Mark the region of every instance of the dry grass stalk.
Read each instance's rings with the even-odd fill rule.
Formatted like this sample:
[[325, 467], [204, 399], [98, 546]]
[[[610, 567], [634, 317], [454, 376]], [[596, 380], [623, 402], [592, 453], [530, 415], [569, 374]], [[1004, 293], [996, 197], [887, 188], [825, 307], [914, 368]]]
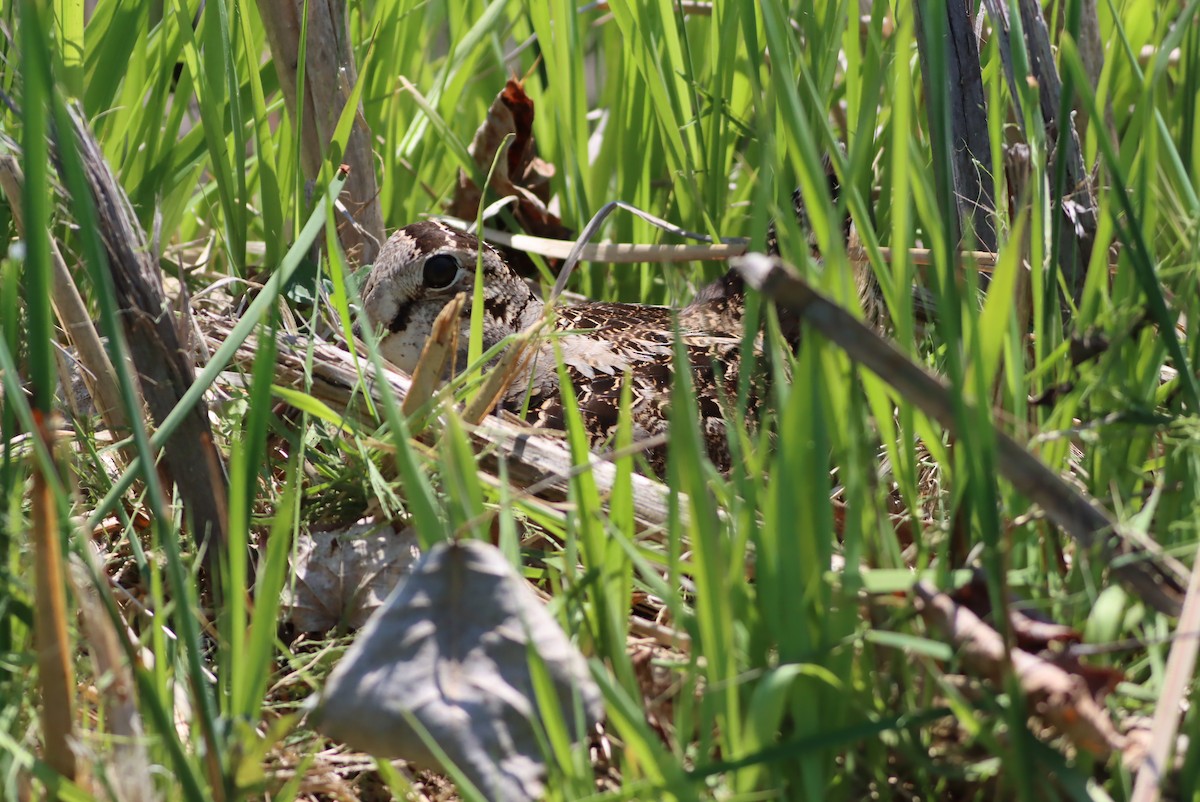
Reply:
[[[1179, 615], [1188, 573], [1178, 561], [1163, 552], [1152, 540], [1121, 526], [1099, 503], [1073, 486], [1005, 432], [994, 430], [997, 469], [1015, 488], [1045, 511], [1047, 517], [1086, 548], [1098, 547], [1111, 563], [1111, 571], [1150, 605], [1170, 615]], [[897, 347], [842, 308], [814, 290], [798, 273], [778, 260], [752, 253], [736, 264], [748, 282], [779, 304], [801, 314], [806, 323], [860, 364], [872, 371], [948, 431], [957, 434], [959, 427], [949, 386], [906, 357]]]
[[466, 406], [463, 411], [463, 418], [467, 423], [479, 425], [492, 412], [502, 396], [516, 378], [529, 364], [537, 352], [529, 347], [535, 338], [542, 336], [540, 330], [535, 330], [523, 333], [501, 355], [494, 368], [490, 370], [483, 385]]
[[439, 312], [433, 324], [430, 336], [423, 348], [412, 377], [410, 389], [401, 406], [402, 415], [409, 416], [429, 402], [446, 373], [446, 365], [456, 356], [459, 327], [459, 320], [466, 298], [465, 294], [459, 293]]
[[[44, 761], [57, 773], [75, 782], [79, 777], [79, 768], [74, 750], [77, 739], [74, 714], [75, 681], [72, 663], [73, 649], [68, 635], [66, 585], [57, 509], [52, 480], [46, 476], [41, 460], [33, 460], [32, 529], [30, 538], [34, 548], [36, 586], [34, 611], [39, 688], [42, 700], [41, 714]], [[41, 414], [35, 411], [39, 437], [53, 455], [53, 433]]]
[[106, 781], [112, 784], [115, 798], [123, 802], [153, 802], [163, 798], [155, 789], [150, 773], [151, 760], [147, 750], [145, 729], [136, 705], [137, 688], [121, 637], [106, 609], [100, 594], [112, 594], [108, 586], [97, 587], [87, 575], [106, 577], [89, 545], [84, 547], [82, 559], [92, 563], [89, 571], [80, 558], [74, 558], [71, 565], [83, 629], [94, 669], [94, 677], [103, 678], [102, 690], [98, 697], [108, 731], [114, 735], [109, 751], [103, 755], [103, 762], [109, 769], [106, 773]]
[[[1148, 752], [1138, 773], [1131, 798], [1132, 802], [1154, 802], [1161, 797], [1163, 780], [1168, 780], [1173, 767], [1169, 762], [1172, 751], [1177, 747], [1177, 737], [1182, 714], [1186, 707], [1200, 643], [1196, 633], [1200, 633], [1200, 554], [1194, 562], [1182, 613], [1176, 630], [1177, 636], [1172, 643], [1160, 694], [1155, 709]], [[1187, 754], [1186, 746], [1179, 750], [1179, 754]]]
[[[52, 304], [59, 323], [76, 349], [82, 368], [82, 376], [99, 414], [110, 431], [119, 438], [125, 436], [129, 429], [117, 384], [115, 371], [81, 295], [56, 243], [51, 241], [51, 264], [53, 273]], [[6, 154], [0, 156], [0, 189], [9, 200], [9, 205], [18, 232], [25, 233], [22, 206], [19, 200], [23, 191], [23, 176], [16, 158]], [[70, 377], [59, 376], [64, 388], [70, 390]], [[126, 451], [123, 455], [128, 462], [133, 456]]]

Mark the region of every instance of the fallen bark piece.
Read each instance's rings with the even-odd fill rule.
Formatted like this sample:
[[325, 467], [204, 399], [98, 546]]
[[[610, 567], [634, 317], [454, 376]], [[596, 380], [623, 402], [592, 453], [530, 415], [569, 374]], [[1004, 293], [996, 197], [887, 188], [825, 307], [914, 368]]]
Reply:
[[[353, 356], [341, 346], [317, 340], [312, 342], [299, 335], [280, 335], [288, 347], [275, 349], [276, 383], [284, 387], [306, 388], [309, 394], [348, 415], [362, 414], [361, 392], [369, 394], [374, 404], [382, 404], [385, 393], [404, 404], [412, 387], [409, 378], [386, 364], [380, 373], [366, 360], [356, 367]], [[480, 468], [496, 477], [503, 462], [511, 484], [554, 502], [566, 500], [571, 477], [578, 471], [563, 440], [549, 437], [544, 430], [534, 430], [491, 415], [478, 426], [468, 427], [467, 433], [480, 460]], [[662, 482], [636, 473], [631, 478], [635, 521], [640, 533], [652, 536], [662, 531], [672, 515], [673, 493]], [[615, 464], [590, 453], [587, 470], [591, 471], [601, 494], [611, 493], [617, 474]], [[234, 320], [208, 316], [201, 319], [207, 344], [215, 348], [232, 336]], [[250, 370], [259, 348], [256, 336], [246, 337], [233, 359], [236, 366]], [[686, 495], [678, 494], [678, 506], [682, 521], [688, 521]], [[425, 443], [433, 442], [437, 432], [432, 426], [417, 435]], [[311, 366], [305, 361], [311, 347], [313, 355]]]
[[[544, 788], [545, 767], [538, 735], [548, 717], [561, 718], [569, 736], [582, 736], [603, 714], [602, 698], [584, 659], [526, 583], [497, 548], [475, 540], [440, 544], [429, 550], [369, 622], [329, 678], [315, 714], [316, 728], [330, 737], [381, 758], [402, 758], [429, 766], [441, 766], [443, 755], [489, 799], [512, 800], [539, 798]], [[553, 686], [557, 711], [540, 710], [530, 663], [535, 653]]]
[[[95, 209], [97, 231], [104, 248], [127, 345], [138, 374], [141, 389], [155, 426], [161, 426], [196, 381], [196, 369], [180, 337], [180, 328], [165, 292], [161, 269], [150, 250], [147, 237], [127, 197], [79, 109], [72, 106], [67, 109], [73, 130], [60, 132], [56, 152], [64, 184], [71, 186], [63, 154], [68, 148], [77, 150]], [[220, 566], [227, 549], [228, 512], [227, 505], [228, 482], [223, 457], [216, 445], [205, 401], [198, 400], [164, 444], [162, 463], [177, 489], [198, 550], [204, 557], [203, 586], [219, 598]], [[76, 205], [86, 204], [85, 198], [74, 198]]]

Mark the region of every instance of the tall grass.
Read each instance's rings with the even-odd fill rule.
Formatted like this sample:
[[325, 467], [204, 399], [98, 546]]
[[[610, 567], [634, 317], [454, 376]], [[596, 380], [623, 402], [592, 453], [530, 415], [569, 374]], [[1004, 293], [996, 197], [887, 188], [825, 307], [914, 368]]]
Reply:
[[[1171, 371], [1200, 361], [1200, 340], [1174, 324], [1197, 315], [1196, 4], [1101, 4], [1106, 66], [1093, 90], [1069, 33], [1053, 25], [1064, 76], [1088, 121], [1084, 159], [1099, 168], [1099, 231], [1084, 293], [1064, 332], [1053, 271], [1063, 184], [1047, 170], [1048, 147], [1024, 61], [1011, 97], [994, 37], [981, 47], [995, 165], [1002, 140], [1025, 139], [1033, 152], [1030, 190], [999, 210], [1002, 256], [982, 305], [950, 239], [947, 137], [931, 135], [947, 99], [922, 89], [910, 3], [880, 4], [861, 22], [858, 3], [719, 3], [703, 16], [664, 0], [613, 0], [602, 10], [564, 2], [378, 0], [349, 10], [363, 114], [374, 135], [385, 221], [396, 227], [440, 208], [461, 168], [476, 171], [465, 147], [508, 74], [526, 75], [540, 155], [555, 166], [554, 189], [563, 220], [577, 231], [603, 203], [622, 199], [695, 231], [750, 237], [759, 249], [776, 219], [783, 257], [841, 303], [855, 305], [851, 263], [838, 221], [847, 212], [889, 301], [901, 347], [952, 382], [962, 436], [952, 440], [915, 405], [814, 335], [791, 357], [774, 348], [774, 417], [762, 431], [738, 438], [739, 464], [722, 477], [703, 459], [699, 425], [682, 379], [675, 398], [668, 478], [676, 508], [662, 531], [638, 535], [628, 456], [608, 497], [580, 471], [563, 506], [481, 479], [476, 455], [454, 414], [436, 449], [413, 439], [428, 418], [405, 419], [392, 399], [341, 420], [274, 381], [268, 348], [217, 412], [221, 451], [229, 456], [231, 545], [224, 581], [234, 591], [221, 610], [204, 610], [193, 583], [199, 564], [184, 518], [144, 469], [111, 479], [115, 448], [78, 421], [68, 458], [76, 486], [57, 492], [67, 550], [82, 553], [102, 522], [108, 569], [137, 567], [139, 602], [109, 609], [126, 642], [154, 793], [169, 799], [314, 798], [334, 765], [315, 754], [326, 745], [293, 715], [346, 643], [340, 632], [318, 647], [281, 637], [276, 621], [289, 541], [306, 529], [363, 514], [371, 497], [413, 526], [425, 547], [450, 536], [492, 536], [553, 599], [553, 611], [588, 654], [605, 696], [618, 787], [603, 798], [861, 798], [864, 794], [1033, 798], [1129, 795], [1130, 778], [1116, 758], [1102, 765], [1029, 727], [1017, 684], [962, 690], [952, 652], [929, 636], [899, 598], [916, 569], [949, 587], [966, 554], [977, 556], [999, 601], [1005, 589], [1060, 622], [1120, 645], [1099, 659], [1125, 672], [1108, 708], [1117, 717], [1151, 710], [1161, 688], [1171, 622], [1108, 581], [1103, 561], [1072, 547], [996, 474], [993, 427], [1009, 432], [1171, 553], [1189, 557], [1197, 545], [1196, 378]], [[20, 107], [0, 116], [5, 143], [20, 143], [27, 234], [0, 259], [0, 436], [0, 797], [18, 799], [24, 787], [85, 800], [121, 787], [102, 674], [88, 661], [88, 632], [71, 620], [82, 711], [75, 724], [92, 770], [76, 784], [58, 781], [45, 760], [34, 664], [30, 483], [35, 449], [23, 383], [44, 394], [55, 370], [45, 292], [48, 234], [61, 245], [115, 350], [119, 341], [86, 195], [68, 176], [65, 202], [40, 144], [64, 97], [79, 100], [167, 275], [193, 294], [222, 280], [272, 277], [235, 334], [288, 348], [281, 321], [314, 319], [346, 332], [356, 294], [353, 270], [332, 247], [331, 165], [311, 193], [300, 167], [297, 121], [287, 115], [261, 22], [266, 4], [100, 2], [86, 20], [76, 4], [5, 4], [0, 86]], [[598, 300], [679, 303], [722, 268], [584, 265], [573, 287]], [[645, 699], [628, 645], [630, 592], [655, 600], [663, 622], [691, 645], [666, 656], [672, 703]], [[904, 254], [916, 244], [931, 248], [941, 322], [919, 340], [906, 293], [919, 270]], [[556, 741], [551, 798], [586, 798], [590, 779]], [[604, 232], [615, 240], [646, 242], [665, 236], [633, 215], [616, 214]], [[349, 794], [408, 781], [386, 768], [347, 774]], [[789, 212], [793, 187], [804, 189], [821, 264]], [[1015, 291], [1024, 259], [1031, 267], [1032, 327], [1019, 325]], [[1094, 331], [1108, 338], [1107, 350], [1073, 365], [1070, 339]], [[293, 292], [323, 228], [327, 245], [307, 293]], [[1200, 759], [1194, 736], [1176, 792], [1192, 796]], [[238, 342], [216, 354], [189, 401], [218, 379]], [[170, 430], [131, 433], [144, 466]], [[828, 199], [821, 157], [831, 154], [843, 197]], [[579, 419], [568, 414], [575, 462], [587, 457]], [[17, 241], [13, 210], [0, 203], [0, 226]], [[1051, 387], [1062, 390], [1050, 405], [1031, 401]], [[280, 399], [303, 412], [277, 417]], [[616, 446], [631, 437], [625, 416]]]

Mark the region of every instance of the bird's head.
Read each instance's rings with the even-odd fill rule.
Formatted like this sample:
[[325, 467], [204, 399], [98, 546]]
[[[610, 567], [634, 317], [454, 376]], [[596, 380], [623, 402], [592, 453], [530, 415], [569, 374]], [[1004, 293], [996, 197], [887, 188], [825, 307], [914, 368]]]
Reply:
[[463, 306], [459, 346], [464, 356], [457, 366], [464, 369], [477, 261], [481, 253], [484, 296], [483, 345], [485, 350], [509, 335], [525, 330], [536, 322], [542, 313], [542, 303], [495, 249], [473, 236], [433, 221], [421, 221], [399, 229], [384, 245], [367, 279], [363, 293], [364, 312], [370, 325], [381, 328], [380, 353], [389, 361], [410, 374], [414, 370], [438, 314], [458, 293], [466, 293], [467, 303]]

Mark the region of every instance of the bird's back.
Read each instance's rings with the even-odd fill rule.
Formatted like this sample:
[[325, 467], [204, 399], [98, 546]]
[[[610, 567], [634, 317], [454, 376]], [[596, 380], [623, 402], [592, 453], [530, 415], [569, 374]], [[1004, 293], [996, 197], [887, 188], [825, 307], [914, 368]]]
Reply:
[[[665, 436], [679, 380], [675, 373], [674, 345], [677, 335], [681, 341], [697, 403], [705, 448], [719, 471], [731, 468], [725, 421], [737, 419], [732, 414], [742, 356], [742, 304], [734, 297], [702, 299], [680, 310], [659, 306], [611, 303], [583, 303], [556, 308], [553, 333], [535, 358], [544, 364], [532, 368], [532, 381], [514, 384], [504, 405], [512, 412], [522, 413], [535, 425], [558, 429], [567, 428], [556, 366], [560, 356], [593, 449], [601, 449], [613, 442], [618, 424], [623, 386], [628, 382], [633, 440], [643, 440]], [[667, 449], [664, 441], [645, 449], [653, 472], [664, 473]], [[748, 405], [751, 417], [757, 414], [761, 381], [755, 384]]]

